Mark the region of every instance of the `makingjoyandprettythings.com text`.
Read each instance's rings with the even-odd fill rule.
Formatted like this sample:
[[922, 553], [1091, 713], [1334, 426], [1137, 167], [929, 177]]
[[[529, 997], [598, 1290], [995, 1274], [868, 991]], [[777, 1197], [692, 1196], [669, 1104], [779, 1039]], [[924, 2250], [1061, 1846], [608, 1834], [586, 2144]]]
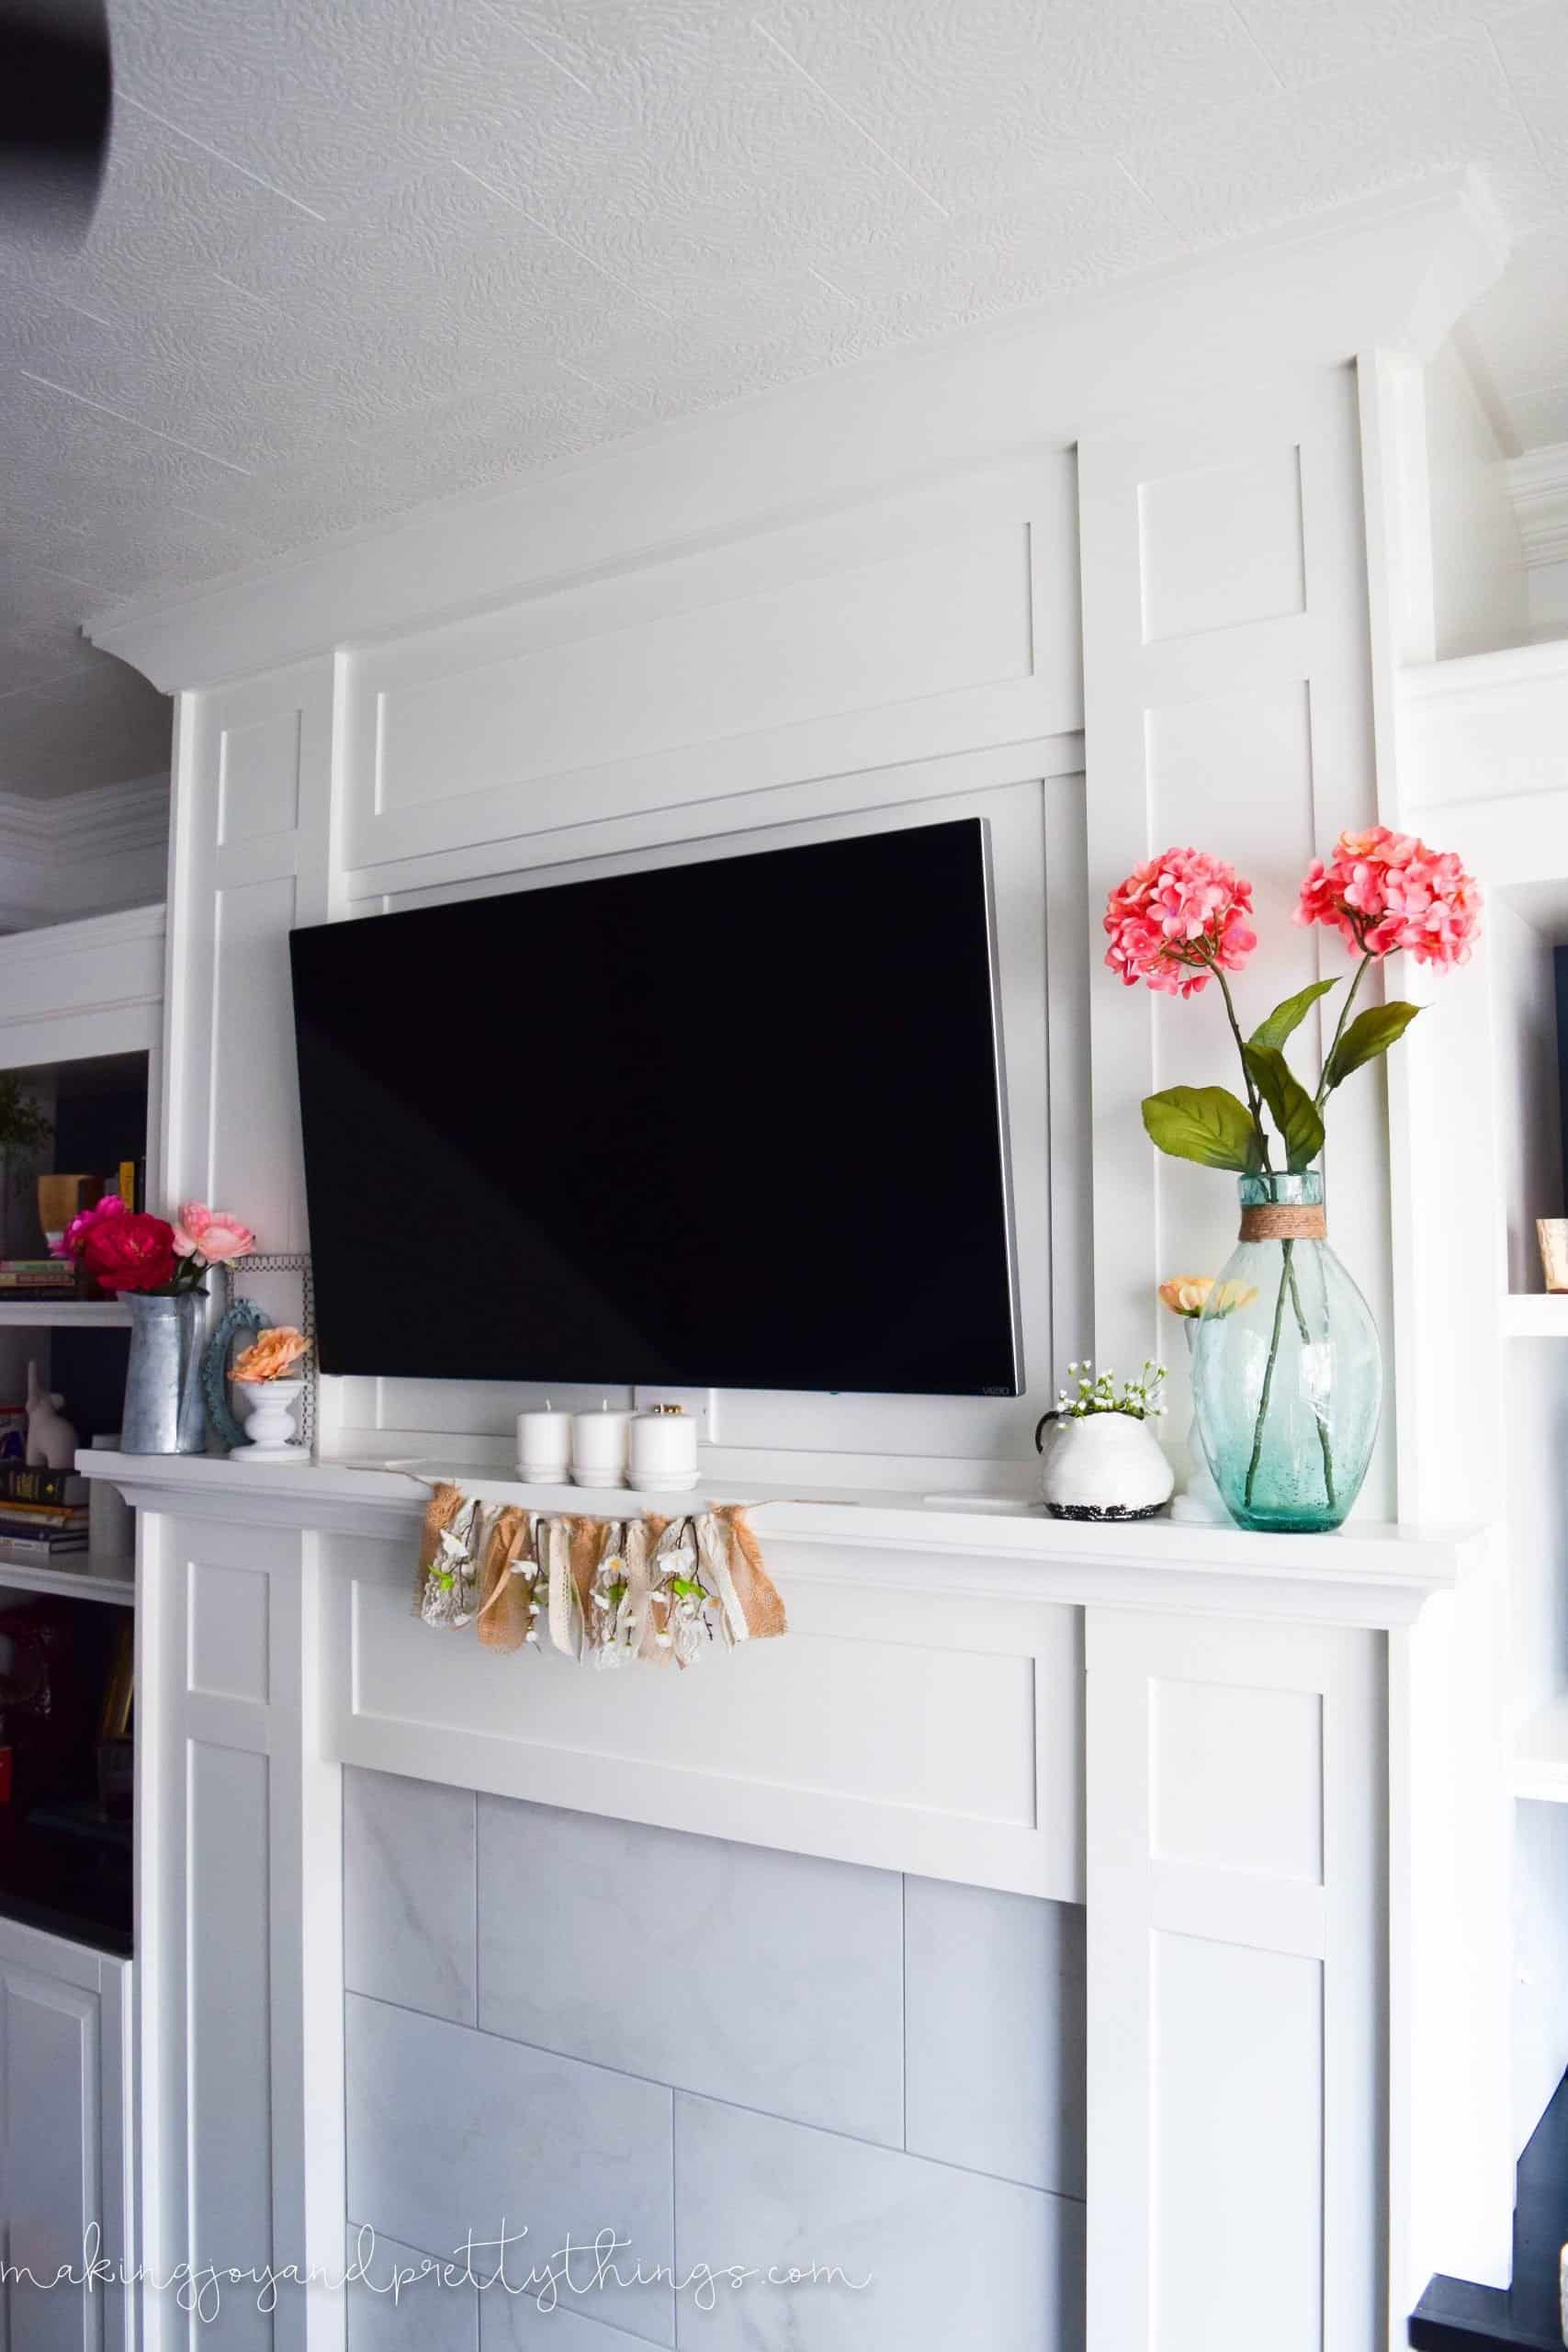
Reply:
[[627, 2263], [632, 2240], [606, 2228], [584, 2243], [569, 2236], [541, 2262], [529, 2260], [523, 2252], [528, 2228], [511, 2229], [503, 2220], [498, 2236], [478, 2239], [471, 2229], [448, 2258], [422, 2255], [377, 2262], [377, 2233], [368, 2223], [358, 2228], [345, 2263], [237, 2265], [176, 2263], [162, 2273], [153, 2265], [131, 2265], [107, 2253], [96, 2222], [84, 2235], [82, 2262], [37, 2274], [26, 2262], [0, 2260], [0, 2281], [49, 2291], [74, 2289], [86, 2294], [133, 2285], [173, 2296], [178, 2308], [205, 2324], [218, 2319], [224, 2290], [254, 2289], [257, 2311], [272, 2312], [282, 2288], [314, 2288], [340, 2293], [355, 2287], [398, 2301], [412, 2286], [432, 2282], [442, 2288], [527, 2296], [546, 2313], [603, 2293], [661, 2287], [690, 2298], [695, 2310], [715, 2309], [721, 2295], [761, 2286], [775, 2290], [829, 2287], [858, 2294], [872, 2286], [872, 2274], [852, 2276], [839, 2264], [816, 2260], [766, 2264], [698, 2262], [678, 2274], [671, 2264]]

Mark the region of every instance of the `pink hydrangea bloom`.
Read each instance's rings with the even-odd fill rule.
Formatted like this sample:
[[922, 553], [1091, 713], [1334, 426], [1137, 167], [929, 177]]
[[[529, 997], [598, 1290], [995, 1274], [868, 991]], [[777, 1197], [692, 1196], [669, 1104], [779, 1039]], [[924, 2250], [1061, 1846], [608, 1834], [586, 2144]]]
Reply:
[[1433, 851], [1418, 839], [1379, 825], [1359, 832], [1342, 832], [1328, 861], [1314, 861], [1303, 882], [1293, 921], [1303, 925], [1317, 923], [1338, 930], [1353, 954], [1371, 953], [1380, 957], [1405, 948], [1419, 961], [1445, 969], [1467, 961], [1481, 927], [1482, 893], [1455, 854]]
[[1238, 972], [1258, 943], [1250, 923], [1252, 888], [1227, 863], [1193, 849], [1172, 847], [1133, 873], [1111, 893], [1102, 924], [1111, 941], [1104, 962], [1130, 987], [1143, 981], [1157, 991], [1186, 997], [1202, 990], [1213, 967]]
[[174, 1250], [180, 1258], [198, 1256], [209, 1265], [228, 1262], [254, 1252], [256, 1244], [254, 1232], [231, 1216], [212, 1210], [203, 1204], [192, 1201], [180, 1207], [174, 1227]]
[[104, 1220], [127, 1215], [126, 1204], [118, 1193], [105, 1194], [98, 1202], [79, 1211], [67, 1226], [59, 1242], [52, 1246], [51, 1255], [62, 1258], [80, 1258], [91, 1229]]

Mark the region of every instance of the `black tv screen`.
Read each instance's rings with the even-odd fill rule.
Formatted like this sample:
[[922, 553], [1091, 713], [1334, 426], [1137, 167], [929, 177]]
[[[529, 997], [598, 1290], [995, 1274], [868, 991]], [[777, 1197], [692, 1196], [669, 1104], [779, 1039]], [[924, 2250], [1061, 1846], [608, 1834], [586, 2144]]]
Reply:
[[325, 1373], [573, 1383], [1013, 1396], [1021, 1385], [987, 826], [968, 820], [563, 884], [293, 932], [290, 945], [320, 1361]]

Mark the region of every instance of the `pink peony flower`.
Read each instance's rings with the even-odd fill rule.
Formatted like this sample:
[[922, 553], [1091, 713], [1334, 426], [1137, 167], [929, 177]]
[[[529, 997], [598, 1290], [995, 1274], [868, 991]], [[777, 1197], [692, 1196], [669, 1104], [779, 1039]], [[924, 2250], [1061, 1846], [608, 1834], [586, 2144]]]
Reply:
[[255, 1246], [255, 1234], [234, 1218], [193, 1201], [180, 1207], [174, 1227], [174, 1248], [176, 1254], [186, 1259], [197, 1255], [209, 1265], [228, 1262], [254, 1252]]
[[171, 1227], [163, 1218], [138, 1213], [98, 1218], [87, 1235], [83, 1255], [86, 1269], [105, 1289], [118, 1292], [162, 1291], [173, 1279], [175, 1264]]
[[1385, 956], [1403, 948], [1441, 970], [1466, 962], [1480, 933], [1482, 893], [1454, 854], [1435, 852], [1417, 839], [1378, 825], [1360, 832], [1342, 832], [1328, 861], [1315, 860], [1304, 879], [1293, 920], [1301, 925], [1318, 923], [1338, 930], [1352, 953]]
[[99, 1202], [79, 1211], [67, 1226], [59, 1242], [54, 1245], [51, 1254], [62, 1258], [81, 1259], [89, 1234], [95, 1227], [106, 1220], [128, 1215], [124, 1200], [118, 1193], [105, 1194]]
[[1252, 887], [1223, 861], [1195, 850], [1172, 847], [1132, 874], [1110, 894], [1102, 926], [1111, 941], [1104, 960], [1131, 987], [1143, 980], [1154, 990], [1186, 997], [1202, 990], [1213, 967], [1238, 972], [1258, 943], [1250, 924]]

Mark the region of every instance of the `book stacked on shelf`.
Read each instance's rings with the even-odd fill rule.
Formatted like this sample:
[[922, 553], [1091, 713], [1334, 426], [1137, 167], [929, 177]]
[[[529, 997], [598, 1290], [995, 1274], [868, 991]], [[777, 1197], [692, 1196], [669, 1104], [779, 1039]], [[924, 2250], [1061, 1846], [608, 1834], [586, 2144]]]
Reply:
[[80, 1285], [77, 1267], [73, 1261], [53, 1258], [39, 1260], [0, 1259], [0, 1298], [48, 1300], [71, 1299], [77, 1295]]
[[0, 1566], [46, 1566], [88, 1550], [89, 1491], [86, 1481], [73, 1472], [49, 1470], [6, 1462], [0, 1464]]

